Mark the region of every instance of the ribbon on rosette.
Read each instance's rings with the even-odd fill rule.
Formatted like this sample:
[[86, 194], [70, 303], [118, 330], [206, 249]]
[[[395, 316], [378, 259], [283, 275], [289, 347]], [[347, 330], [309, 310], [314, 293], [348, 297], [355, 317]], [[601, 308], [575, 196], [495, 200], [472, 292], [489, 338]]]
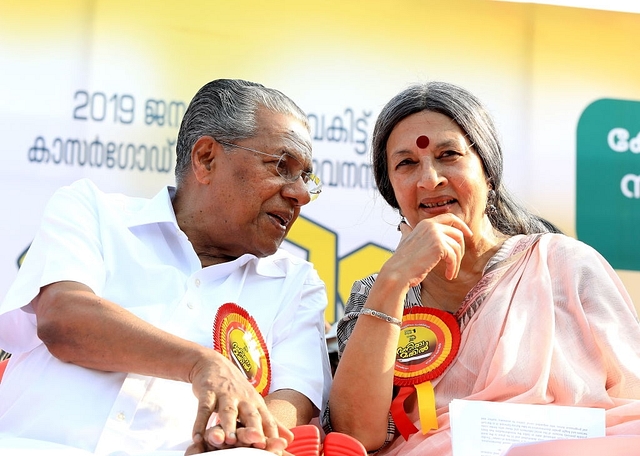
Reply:
[[454, 315], [438, 309], [417, 306], [405, 309], [398, 343], [394, 373], [394, 385], [399, 386], [399, 392], [392, 402], [390, 411], [398, 430], [405, 439], [418, 430], [405, 411], [404, 402], [416, 390], [417, 400], [420, 422], [423, 434], [438, 428], [434, 390], [431, 381], [441, 375], [456, 357], [460, 343], [460, 329]]

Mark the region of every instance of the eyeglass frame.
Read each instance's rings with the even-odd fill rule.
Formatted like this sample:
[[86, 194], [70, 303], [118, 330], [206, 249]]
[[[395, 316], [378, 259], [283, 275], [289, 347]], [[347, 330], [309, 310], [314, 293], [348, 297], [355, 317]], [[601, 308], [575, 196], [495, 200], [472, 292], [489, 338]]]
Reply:
[[[255, 149], [224, 141], [214, 138], [215, 141], [224, 146], [248, 151], [278, 159], [278, 163], [276, 165], [276, 170], [279, 176], [283, 178], [288, 183], [294, 183], [300, 178], [302, 178], [306, 189], [312, 201], [316, 199], [322, 190], [322, 183], [319, 177], [315, 174], [304, 170], [300, 161], [294, 156], [287, 152], [283, 152], [281, 155], [263, 152]], [[300, 164], [301, 168], [300, 174], [295, 177], [292, 176], [288, 177], [281, 174], [279, 164], [285, 156], [286, 156], [296, 161]], [[307, 182], [313, 182], [317, 186], [313, 191], [309, 189]]]

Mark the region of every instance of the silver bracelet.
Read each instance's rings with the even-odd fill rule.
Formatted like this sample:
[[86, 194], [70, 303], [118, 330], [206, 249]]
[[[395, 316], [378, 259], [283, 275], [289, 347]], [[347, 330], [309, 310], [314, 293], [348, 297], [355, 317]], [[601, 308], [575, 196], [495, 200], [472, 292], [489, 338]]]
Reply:
[[368, 315], [385, 321], [391, 323], [400, 327], [402, 322], [398, 319], [384, 313], [368, 308], [362, 308], [361, 313], [363, 315]]

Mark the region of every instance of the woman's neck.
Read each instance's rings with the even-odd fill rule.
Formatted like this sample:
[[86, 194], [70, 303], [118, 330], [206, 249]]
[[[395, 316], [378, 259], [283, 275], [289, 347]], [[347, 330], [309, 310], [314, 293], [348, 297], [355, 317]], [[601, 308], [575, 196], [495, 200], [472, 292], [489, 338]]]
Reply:
[[455, 313], [470, 290], [478, 283], [482, 276], [487, 263], [492, 258], [508, 237], [492, 228], [475, 240], [471, 239], [465, 246], [465, 252], [458, 276], [452, 280], [446, 279], [444, 275], [444, 266], [442, 262], [428, 274], [421, 284], [421, 298], [423, 305], [440, 309], [448, 312]]

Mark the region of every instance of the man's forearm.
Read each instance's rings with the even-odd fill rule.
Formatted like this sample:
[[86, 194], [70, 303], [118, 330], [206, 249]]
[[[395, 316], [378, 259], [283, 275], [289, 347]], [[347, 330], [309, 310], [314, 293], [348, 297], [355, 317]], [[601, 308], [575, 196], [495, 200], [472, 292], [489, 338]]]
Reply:
[[52, 354], [63, 361], [98, 370], [133, 373], [188, 382], [191, 370], [206, 348], [163, 331], [144, 321], [118, 305], [98, 297], [85, 285], [75, 282], [58, 282], [43, 288], [33, 303], [37, 318], [38, 334]]

